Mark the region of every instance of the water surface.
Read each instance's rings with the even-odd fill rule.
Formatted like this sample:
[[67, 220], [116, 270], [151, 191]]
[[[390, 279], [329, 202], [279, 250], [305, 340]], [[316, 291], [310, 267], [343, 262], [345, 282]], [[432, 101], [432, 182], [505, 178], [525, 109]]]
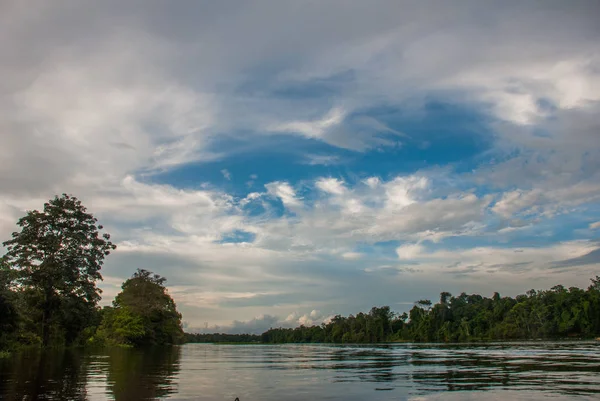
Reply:
[[0, 360], [0, 400], [136, 400], [159, 399], [188, 400], [233, 400], [237, 395], [242, 401], [301, 400], [524, 400], [585, 400], [600, 399], [600, 342], [540, 343], [500, 343], [476, 345], [403, 344], [368, 346], [294, 345], [228, 345], [188, 344], [178, 347], [137, 350], [111, 349], [96, 351], [75, 350], [25, 353]]

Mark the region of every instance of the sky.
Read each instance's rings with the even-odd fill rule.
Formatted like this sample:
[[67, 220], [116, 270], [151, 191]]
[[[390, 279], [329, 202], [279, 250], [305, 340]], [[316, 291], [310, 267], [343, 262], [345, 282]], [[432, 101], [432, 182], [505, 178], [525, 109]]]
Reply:
[[76, 195], [101, 222], [118, 247], [103, 266], [103, 304], [108, 304], [138, 267], [164, 275], [189, 331], [261, 332], [270, 327], [318, 324], [337, 314], [348, 315], [386, 304], [401, 313], [423, 298], [437, 300], [441, 291], [511, 295], [558, 285], [588, 287], [589, 279], [600, 273], [600, 11], [599, 1], [400, 1], [396, 0], [262, 1], [36, 1], [0, 0], [0, 239], [9, 239], [19, 217], [60, 193]]

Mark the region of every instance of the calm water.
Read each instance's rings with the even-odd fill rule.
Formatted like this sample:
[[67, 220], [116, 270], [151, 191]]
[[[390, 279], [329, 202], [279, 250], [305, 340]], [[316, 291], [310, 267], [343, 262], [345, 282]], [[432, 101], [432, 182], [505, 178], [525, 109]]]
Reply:
[[423, 345], [345, 346], [299, 345], [263, 346], [188, 344], [181, 347], [152, 349], [141, 351], [113, 349], [100, 352], [73, 351], [23, 354], [0, 360], [0, 400], [58, 399], [63, 400], [132, 400], [155, 399], [192, 400], [233, 400], [237, 395], [242, 401], [299, 400], [544, 400], [550, 399], [585, 400], [600, 399], [600, 342], [544, 343], [465, 345]]

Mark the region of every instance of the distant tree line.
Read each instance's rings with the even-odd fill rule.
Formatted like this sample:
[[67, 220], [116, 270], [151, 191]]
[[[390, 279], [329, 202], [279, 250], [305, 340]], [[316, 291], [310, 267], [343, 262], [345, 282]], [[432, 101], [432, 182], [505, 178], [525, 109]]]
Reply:
[[442, 292], [438, 303], [432, 306], [431, 300], [419, 300], [408, 313], [398, 314], [392, 312], [388, 306], [372, 308], [370, 312], [347, 317], [335, 316], [329, 323], [310, 327], [301, 326], [293, 329], [279, 328], [267, 330], [261, 337], [263, 343], [300, 343], [304, 342], [323, 343], [370, 343], [400, 341], [423, 342], [451, 342], [538, 339], [591, 338], [600, 336], [600, 277], [596, 276], [587, 290], [574, 287], [568, 288], [559, 285], [545, 291], [529, 290], [526, 295], [520, 295], [515, 298], [502, 297], [496, 292], [491, 299], [479, 295], [462, 293], [456, 297], [447, 292]]
[[[416, 342], [453, 342], [513, 340], [581, 338], [594, 338], [600, 336], [600, 277], [596, 276], [586, 290], [574, 287], [568, 288], [559, 285], [545, 291], [531, 290], [514, 298], [501, 296], [495, 292], [491, 299], [475, 294], [462, 293], [456, 297], [447, 292], [441, 292], [439, 302], [433, 305], [430, 300], [419, 300], [409, 312], [400, 314], [392, 312], [389, 306], [375, 307], [367, 313], [360, 313], [346, 317], [337, 315], [328, 322], [318, 325], [293, 328], [272, 328], [256, 338], [262, 343], [374, 343], [399, 341]], [[185, 334], [188, 342], [224, 342], [250, 342], [248, 335], [202, 334]]]
[[100, 271], [105, 259], [116, 247], [110, 240], [110, 234], [100, 232], [104, 229], [76, 197], [62, 195], [47, 202], [42, 211], [30, 211], [16, 223], [20, 229], [12, 234], [12, 239], [2, 243], [7, 252], [0, 258], [0, 350], [10, 350], [25, 346], [41, 346], [45, 347], [96, 344], [137, 346], [151, 344], [179, 343], [183, 338], [180, 315], [173, 300], [164, 286], [166, 279], [145, 270], [139, 270], [123, 284], [122, 289], [111, 307], [100, 308], [98, 304], [101, 292], [96, 283], [102, 279]]
[[248, 344], [255, 343], [261, 343], [262, 339], [261, 335], [249, 334], [237, 334], [215, 333], [210, 334], [204, 333], [185, 333], [185, 342], [190, 343], [244, 343]]

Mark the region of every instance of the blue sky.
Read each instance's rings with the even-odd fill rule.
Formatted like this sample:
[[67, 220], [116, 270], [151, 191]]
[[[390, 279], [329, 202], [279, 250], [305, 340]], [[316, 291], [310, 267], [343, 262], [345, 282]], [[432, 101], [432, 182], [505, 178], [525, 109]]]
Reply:
[[267, 0], [210, 2], [70, 2], [33, 8], [13, 0], [0, 5], [0, 51], [3, 57], [0, 111], [0, 234], [7, 239], [19, 216], [60, 192], [76, 194], [103, 223], [119, 246], [103, 268], [104, 303], [108, 303], [137, 267], [163, 274], [190, 330], [259, 332], [269, 327], [319, 323], [333, 315], [355, 313], [382, 304], [404, 312], [418, 299], [436, 299], [441, 291], [514, 294], [558, 284], [584, 286], [599, 271], [600, 227], [600, 56], [598, 23], [600, 9], [596, 1], [494, 2], [329, 1], [325, 3]]

